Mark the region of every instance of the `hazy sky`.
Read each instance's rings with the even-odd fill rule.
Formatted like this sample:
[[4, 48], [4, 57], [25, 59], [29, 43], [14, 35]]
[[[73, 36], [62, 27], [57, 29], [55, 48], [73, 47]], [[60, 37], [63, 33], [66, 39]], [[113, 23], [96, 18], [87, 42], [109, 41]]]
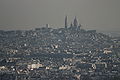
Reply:
[[74, 16], [78, 16], [77, 17], [79, 21], [83, 26], [83, 28], [92, 29], [96, 29], [99, 31], [120, 31], [120, 0], [0, 0], [0, 29], [8, 30], [17, 29], [30, 29], [41, 26], [41, 25], [50, 24], [50, 26], [55, 27], [63, 27], [64, 25], [64, 19], [65, 15], [68, 15], [68, 23], [72, 23], [70, 22], [73, 21]]

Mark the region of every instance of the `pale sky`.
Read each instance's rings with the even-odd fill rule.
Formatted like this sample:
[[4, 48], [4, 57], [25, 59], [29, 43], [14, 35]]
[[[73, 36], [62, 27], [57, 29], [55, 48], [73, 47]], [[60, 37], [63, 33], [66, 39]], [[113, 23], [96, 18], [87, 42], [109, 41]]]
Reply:
[[68, 23], [70, 24], [74, 17], [76, 16], [81, 24], [83, 25], [83, 28], [88, 29], [95, 29], [99, 31], [116, 31], [120, 32], [120, 0], [0, 0], [0, 30], [4, 30], [27, 29], [33, 29], [36, 27], [38, 27], [48, 24], [52, 27], [57, 28], [64, 27], [64, 19], [65, 15], [68, 15]]

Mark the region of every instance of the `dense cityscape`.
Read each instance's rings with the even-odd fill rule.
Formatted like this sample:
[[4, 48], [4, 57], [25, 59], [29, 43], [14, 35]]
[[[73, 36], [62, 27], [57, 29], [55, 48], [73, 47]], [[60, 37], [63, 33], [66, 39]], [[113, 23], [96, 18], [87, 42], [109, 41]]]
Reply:
[[81, 24], [79, 24], [77, 19], [76, 16], [73, 22], [72, 22], [70, 26], [68, 26], [67, 19], [67, 15], [65, 18], [65, 27], [56, 29], [50, 28], [48, 24], [46, 24], [46, 27], [38, 28], [33, 29], [35, 30], [20, 30], [8, 31], [0, 30], [0, 80], [120, 80], [120, 37], [111, 37], [108, 35], [104, 35], [106, 34], [96, 32], [96, 30], [86, 30], [81, 28]]

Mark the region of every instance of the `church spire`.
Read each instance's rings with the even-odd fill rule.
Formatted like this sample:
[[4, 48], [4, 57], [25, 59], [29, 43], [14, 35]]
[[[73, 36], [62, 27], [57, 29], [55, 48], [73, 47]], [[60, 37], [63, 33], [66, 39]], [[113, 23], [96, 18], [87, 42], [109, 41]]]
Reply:
[[67, 22], [67, 15], [65, 18], [65, 27], [66, 29], [68, 25]]
[[74, 23], [74, 27], [77, 27], [78, 26], [78, 22], [76, 17], [75, 15]]

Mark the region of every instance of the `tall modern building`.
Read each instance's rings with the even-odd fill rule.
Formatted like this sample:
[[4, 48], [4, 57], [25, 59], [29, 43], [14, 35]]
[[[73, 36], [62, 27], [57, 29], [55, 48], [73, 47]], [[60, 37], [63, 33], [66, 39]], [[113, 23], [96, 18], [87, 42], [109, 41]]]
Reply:
[[65, 18], [65, 28], [67, 29], [68, 26], [67, 21], [67, 15]]

